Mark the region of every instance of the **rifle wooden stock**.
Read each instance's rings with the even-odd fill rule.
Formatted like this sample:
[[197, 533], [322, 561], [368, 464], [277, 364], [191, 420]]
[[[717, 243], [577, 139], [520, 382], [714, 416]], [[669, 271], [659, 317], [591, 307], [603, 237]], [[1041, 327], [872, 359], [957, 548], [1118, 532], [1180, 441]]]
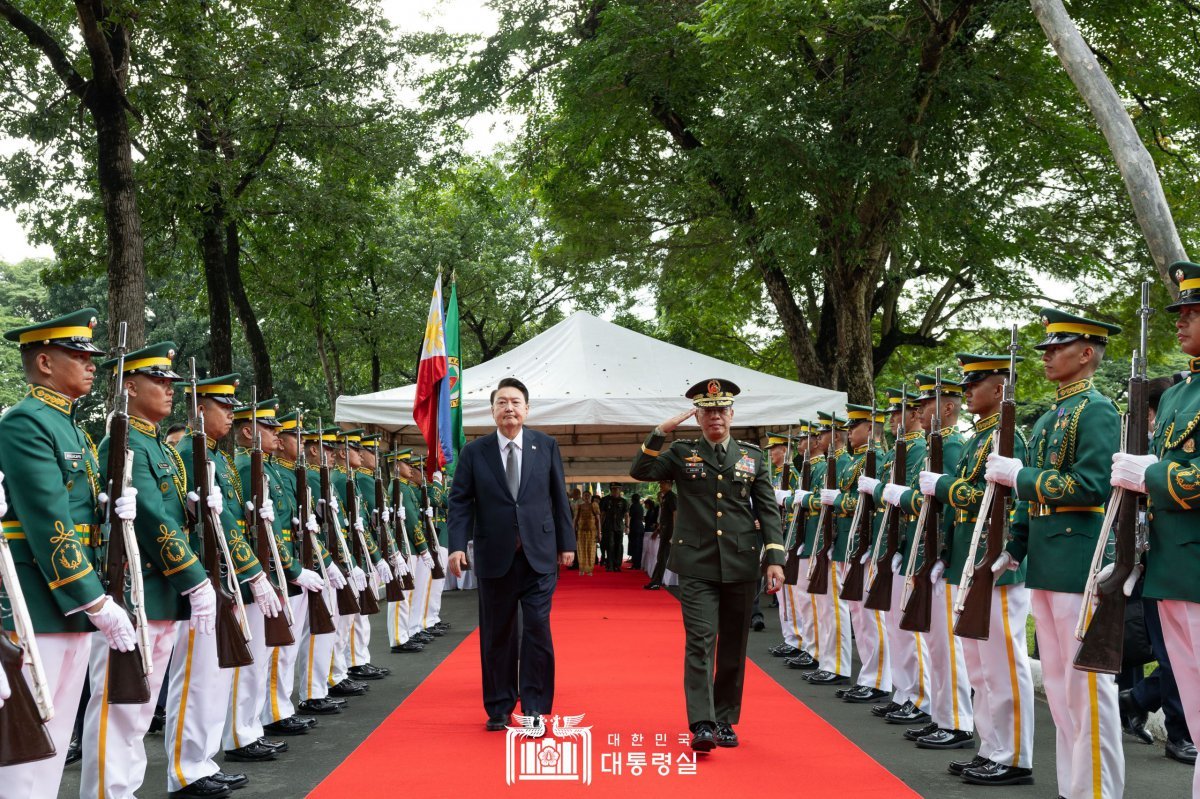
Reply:
[[206, 504], [209, 492], [208, 475], [207, 437], [201, 430], [192, 433], [193, 457], [193, 475], [199, 499], [196, 504], [197, 522], [201, 527], [201, 536], [203, 555], [203, 564], [216, 595], [215, 635], [219, 668], [230, 668], [248, 666], [254, 662], [242, 629], [237, 613], [236, 600], [221, 577], [222, 562], [221, 545], [216, 536], [223, 534], [219, 515]]
[[[883, 523], [886, 534], [884, 549], [875, 560], [875, 576], [867, 590], [864, 607], [871, 610], [890, 612], [893, 588], [892, 560], [899, 549], [901, 517], [899, 507], [887, 504]], [[893, 481], [898, 477], [902, 480], [907, 472], [907, 443], [901, 436], [896, 439], [892, 468]], [[899, 413], [905, 413], [902, 407]]]
[[[1096, 584], [1095, 592], [1097, 603], [1073, 662], [1076, 669], [1090, 672], [1116, 674], [1122, 670], [1126, 600], [1123, 585], [1136, 566], [1137, 554], [1137, 528], [1144, 512], [1145, 494], [1125, 490], [1120, 500], [1115, 527], [1115, 558], [1113, 570], [1109, 576]], [[1134, 375], [1129, 382], [1129, 402], [1125, 451], [1134, 455], [1146, 455], [1148, 440], [1148, 382], [1143, 375]], [[1108, 531], [1101, 530], [1102, 537]]]
[[[393, 518], [397, 520], [395, 527], [400, 557], [405, 559], [407, 566], [407, 557], [408, 541], [405, 521], [400, 518], [400, 511], [403, 503], [402, 492], [402, 484], [398, 478], [393, 478], [391, 485], [391, 497]], [[415, 590], [415, 583], [410, 569], [401, 578], [403, 590], [408, 591]]]
[[[275, 561], [267, 536], [274, 536], [274, 531], [259, 514], [259, 509], [263, 507], [266, 496], [263, 451], [256, 446], [251, 451], [251, 469], [250, 473], [253, 508], [250, 526], [255, 544], [256, 556], [265, 571], [273, 569]], [[282, 611], [273, 618], [264, 617], [264, 643], [269, 647], [290, 646], [296, 642], [286, 615]], [[268, 580], [282, 606], [288, 604], [289, 600], [286, 591], [282, 591], [274, 581]]]
[[[383, 516], [383, 511], [387, 506], [387, 498], [382, 478], [377, 471], [374, 478], [375, 509], [374, 518], [376, 534], [383, 558], [392, 566], [393, 555], [398, 555], [392, 548], [392, 541]], [[403, 601], [404, 597], [402, 584], [398, 573], [394, 569], [392, 579], [385, 584], [385, 601], [392, 602]]]
[[[336, 516], [333, 511], [333, 495], [328, 467], [323, 465], [319, 468], [321, 497], [324, 502], [321, 524], [325, 532], [325, 545], [331, 553], [339, 553], [344, 566], [346, 585], [336, 590], [337, 607], [338, 615], [345, 616], [354, 615], [360, 612], [356, 591], [353, 586], [351, 573], [352, 560], [349, 552], [342, 549]], [[334, 561], [338, 561], [338, 555], [334, 554]]]
[[[788, 550], [784, 568], [785, 584], [790, 585], [796, 585], [799, 581], [799, 570], [800, 552], [803, 546], [807, 516], [807, 507], [796, 509], [793, 501], [794, 517], [792, 527], [795, 537], [789, 550]], [[800, 471], [800, 488], [807, 491], [811, 489], [811, 465], [806, 457]]]
[[436, 525], [433, 518], [427, 512], [431, 507], [426, 479], [422, 474], [421, 491], [421, 506], [422, 524], [428, 528], [429, 534], [426, 538], [426, 543], [432, 559], [431, 574], [432, 579], [445, 579], [446, 576], [440, 561], [439, 546]]
[[[933, 594], [933, 587], [930, 577], [939, 554], [940, 536], [942, 521], [942, 503], [933, 495], [926, 495], [922, 501], [928, 506], [925, 516], [920, 544], [923, 548], [924, 558], [921, 566], [915, 570], [909, 601], [902, 610], [902, 615], [898, 626], [903, 630], [924, 633], [930, 631]], [[929, 471], [941, 473], [943, 469], [943, 439], [940, 431], [935, 430], [930, 433], [928, 448], [929, 458], [928, 463]], [[913, 546], [918, 546], [918, 542], [914, 541]]]
[[[830, 554], [835, 543], [836, 529], [832, 506], [822, 506], [820, 517], [820, 546], [814, 548], [810, 561], [808, 593], [816, 595], [829, 593]], [[833, 448], [831, 443], [826, 459], [825, 488], [830, 489], [836, 488], [836, 459], [832, 453]]]
[[[297, 517], [300, 521], [301, 535], [301, 558], [304, 568], [309, 568], [318, 573], [324, 573], [323, 564], [314, 544], [315, 533], [308, 529], [307, 519], [311, 513], [307, 475], [307, 470], [303, 463], [298, 462], [295, 469]], [[310, 634], [315, 635], [329, 634], [335, 632], [335, 625], [322, 591], [307, 592], [308, 615]]]
[[368, 581], [367, 588], [358, 595], [361, 615], [374, 615], [381, 611], [371, 583], [373, 576], [370, 572], [373, 565], [370, 560], [370, 554], [363, 545], [363, 536], [354, 528], [358, 521], [358, 498], [354, 472], [347, 464], [347, 475], [346, 506], [349, 529], [352, 535], [354, 556], [361, 566], [367, 573]]
[[[861, 601], [864, 593], [865, 564], [863, 559], [870, 549], [872, 541], [872, 523], [875, 513], [873, 496], [859, 492], [858, 505], [856, 509], [857, 524], [850, 534], [855, 537], [856, 548], [848, 554], [848, 567], [841, 591], [841, 599], [848, 601]], [[872, 441], [864, 459], [863, 475], [875, 478], [877, 471], [877, 455]], [[850, 490], [857, 491], [857, 486], [851, 485]]]
[[[128, 616], [136, 628], [138, 621], [126, 602], [126, 568], [140, 568], [140, 563], [130, 564], [122, 528], [122, 520], [116, 515], [115, 503], [123, 494], [127, 459], [130, 455], [128, 448], [129, 416], [118, 410], [112, 414], [110, 422], [110, 444], [107, 467], [108, 471], [106, 524], [108, 535], [104, 575], [108, 599]], [[137, 644], [129, 653], [110, 648], [107, 675], [106, 695], [108, 704], [144, 704], [150, 701], [150, 692], [139, 648]]]
[[35, 699], [22, 671], [23, 649], [11, 641], [7, 635], [0, 635], [0, 665], [4, 670], [12, 693], [0, 709], [0, 767], [16, 765], [53, 757], [57, 752], [40, 715]]

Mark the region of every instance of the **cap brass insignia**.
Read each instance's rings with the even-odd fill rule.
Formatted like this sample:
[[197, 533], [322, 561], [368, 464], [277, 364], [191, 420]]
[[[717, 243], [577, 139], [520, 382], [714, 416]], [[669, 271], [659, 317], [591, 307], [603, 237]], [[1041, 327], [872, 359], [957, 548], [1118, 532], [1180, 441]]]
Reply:
[[719, 395], [721, 391], [721, 387], [718, 380], [713, 379], [708, 382], [707, 387], [708, 393], [713, 396]]
[[1174, 274], [1176, 282], [1181, 282], [1184, 277], [1184, 271], [1181, 269], [1177, 269]]

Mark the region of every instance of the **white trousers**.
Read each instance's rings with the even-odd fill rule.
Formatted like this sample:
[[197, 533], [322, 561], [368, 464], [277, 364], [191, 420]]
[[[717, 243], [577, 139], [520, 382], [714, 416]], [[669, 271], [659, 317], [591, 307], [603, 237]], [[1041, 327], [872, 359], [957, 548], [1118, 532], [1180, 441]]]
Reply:
[[931, 600], [931, 624], [929, 633], [924, 636], [929, 657], [928, 668], [930, 675], [931, 702], [929, 710], [933, 721], [940, 729], [974, 731], [974, 715], [971, 697], [971, 686], [964, 657], [961, 639], [953, 634], [953, 591], [958, 589], [948, 587], [944, 578], [933, 589]]
[[220, 748], [225, 719], [228, 713], [234, 669], [219, 668], [215, 635], [198, 633], [185, 622], [178, 625], [174, 650], [170, 659], [164, 742], [167, 758], [167, 780], [169, 792], [176, 791], [200, 779], [217, 773], [220, 769], [214, 758]]
[[812, 657], [819, 660], [821, 648], [820, 646], [821, 634], [820, 616], [817, 597], [808, 593], [805, 589], [807, 583], [805, 579], [810, 559], [804, 558], [798, 560], [798, 571], [799, 577], [797, 585], [789, 587], [793, 590], [797, 611], [797, 618], [800, 623], [800, 635], [802, 642], [801, 646]]
[[[856, 684], [891, 693], [892, 688], [891, 669], [887, 635], [885, 631], [885, 618], [883, 613], [865, 608], [863, 602], [848, 602], [855, 644], [861, 665]], [[849, 568], [849, 564], [839, 563], [838, 568], [843, 583]]]
[[[305, 613], [304, 634], [298, 660], [299, 685], [296, 693], [301, 701], [327, 697], [329, 685], [328, 681], [337, 640], [337, 632], [313, 636], [309, 632]], [[336, 612], [336, 601], [334, 589], [327, 585], [323, 590], [324, 600], [331, 611], [336, 629], [339, 617]], [[316, 600], [315, 594], [312, 599]]]
[[[29, 763], [0, 768], [0, 797], [16, 799], [28, 799], [32, 797], [56, 797], [64, 769], [66, 755], [84, 683], [87, 677], [91, 633], [42, 633], [35, 636], [54, 707], [54, 716], [45, 726], [57, 753], [53, 757]], [[33, 681], [29, 669], [25, 666], [23, 673], [32, 693]]]
[[237, 749], [254, 742], [264, 735], [261, 718], [263, 707], [266, 702], [266, 689], [269, 672], [270, 648], [265, 645], [264, 616], [256, 604], [248, 603], [245, 607], [248, 624], [251, 631], [251, 640], [248, 645], [254, 660], [250, 665], [233, 669], [232, 684], [229, 707], [224, 726], [222, 745], [225, 750]]
[[821, 632], [820, 657], [820, 668], [828, 672], [848, 677], [852, 671], [852, 665], [850, 648], [851, 640], [851, 623], [848, 603], [841, 599], [841, 579], [837, 563], [829, 561], [829, 585], [827, 593], [815, 595]]
[[930, 696], [929, 654], [923, 634], [900, 630], [901, 604], [904, 582], [903, 576], [894, 575], [892, 587], [892, 602], [890, 611], [885, 614], [893, 689], [893, 701], [902, 705], [911, 701], [918, 709], [927, 710]]
[[783, 585], [778, 594], [778, 599], [780, 623], [784, 644], [799, 649], [803, 647], [806, 639], [803, 631], [805, 620], [800, 618], [799, 585]]
[[433, 590], [433, 581], [431, 569], [419, 556], [413, 565], [414, 589], [410, 598], [411, 604], [408, 622], [408, 633], [410, 637], [429, 626], [427, 622], [429, 601]]
[[[425, 610], [424, 627], [428, 628], [440, 622], [440, 611], [446, 580], [442, 579], [432, 579]], [[438, 547], [439, 557], [445, 572], [445, 565], [448, 561], [449, 551], [444, 547]]]
[[1032, 768], [1034, 725], [1034, 691], [1026, 637], [1026, 624], [1030, 607], [1029, 592], [1022, 583], [994, 588], [988, 640], [960, 638], [970, 681], [975, 688], [975, 729], [979, 739], [978, 754], [1000, 764], [1023, 768]]
[[1033, 589], [1031, 595], [1046, 695], [1056, 729], [1057, 790], [1068, 799], [1116, 799], [1124, 794], [1124, 765], [1117, 691], [1115, 676], [1085, 672], [1074, 668], [1073, 659], [1079, 647], [1074, 632], [1084, 595]]
[[[1200, 604], [1179, 600], [1159, 600], [1158, 608], [1165, 644], [1184, 709], [1189, 730], [1200, 731], [1200, 663], [1197, 658], [1200, 651]], [[1192, 796], [1200, 798], [1200, 770], [1194, 770]], [[1192, 732], [1193, 737], [1197, 736], [1200, 732]]]
[[330, 688], [347, 678], [348, 659], [351, 635], [355, 621], [361, 614], [355, 614], [344, 616], [334, 613], [334, 619], [335, 631], [332, 636], [335, 640], [330, 668], [327, 674], [328, 682]]
[[150, 701], [143, 704], [107, 704], [107, 679], [110, 648], [102, 633], [91, 634], [89, 673], [91, 690], [85, 714], [82, 741], [87, 742], [82, 751], [80, 786], [80, 799], [127, 799], [133, 796], [143, 783], [147, 760], [143, 738], [148, 730], [155, 711], [157, 697], [166, 675], [179, 621], [152, 620], [147, 622], [153, 671], [147, 677]]
[[267, 668], [266, 700], [263, 705], [260, 719], [263, 724], [270, 724], [290, 717], [296, 713], [291, 697], [295, 681], [296, 666], [298, 655], [306, 643], [305, 638], [308, 631], [308, 591], [303, 591], [299, 594], [288, 598], [292, 608], [294, 623], [292, 629], [296, 642], [290, 646], [273, 648], [270, 653]]
[[361, 666], [371, 662], [371, 656], [369, 647], [371, 632], [370, 616], [359, 614], [353, 617], [353, 622], [350, 626], [348, 644], [348, 660], [349, 666]]

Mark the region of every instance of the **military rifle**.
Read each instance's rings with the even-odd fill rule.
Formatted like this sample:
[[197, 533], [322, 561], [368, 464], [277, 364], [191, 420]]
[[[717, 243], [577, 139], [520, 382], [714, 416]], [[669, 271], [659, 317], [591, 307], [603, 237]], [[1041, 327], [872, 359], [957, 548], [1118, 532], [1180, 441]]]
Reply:
[[[373, 481], [375, 501], [372, 516], [374, 530], [384, 561], [389, 563], [393, 571], [392, 579], [385, 584], [385, 600], [389, 602], [398, 602], [404, 599], [403, 586], [401, 579], [401, 570], [396, 567], [402, 556], [393, 547], [392, 535], [385, 520], [385, 511], [388, 499], [381, 474], [381, 465], [377, 456], [373, 477]], [[388, 510], [387, 516], [394, 518]], [[395, 530], [394, 523], [391, 530]]]
[[[403, 508], [403, 485], [399, 476], [399, 466], [393, 465], [393, 473], [391, 483], [391, 503], [393, 519], [396, 519], [395, 526], [399, 556], [407, 562], [411, 552], [407, 531], [407, 521], [405, 512]], [[410, 591], [415, 590], [415, 583], [410, 569], [401, 577], [403, 590]]]
[[[828, 594], [829, 586], [830, 556], [836, 536], [835, 522], [831, 506], [822, 503], [818, 519], [818, 537], [811, 554], [807, 575], [808, 583], [808, 594]], [[833, 489], [837, 486], [836, 463], [834, 444], [836, 437], [836, 417], [830, 420], [830, 439], [825, 458], [826, 469], [825, 476], [825, 489]]]
[[[905, 631], [926, 633], [930, 630], [931, 623], [933, 587], [930, 577], [939, 554], [940, 536], [942, 521], [942, 502], [933, 494], [923, 496], [920, 518], [917, 528], [921, 539], [913, 542], [905, 588], [908, 601], [902, 601], [902, 615], [898, 626]], [[927, 438], [926, 461], [926, 471], [941, 473], [943, 469], [943, 445], [941, 409], [942, 393], [941, 367], [935, 369], [935, 405]], [[922, 565], [914, 570], [913, 565], [920, 550], [924, 556]]]
[[[841, 598], [846, 601], [861, 601], [864, 593], [865, 561], [872, 545], [872, 528], [875, 512], [873, 496], [858, 492], [859, 496], [850, 528], [852, 541], [848, 543], [848, 568], [842, 585]], [[863, 475], [874, 479], [877, 474], [877, 452], [875, 446], [876, 406], [873, 398], [871, 407], [870, 432], [863, 467]], [[851, 485], [848, 490], [858, 491], [857, 486]]]
[[264, 459], [257, 419], [257, 387], [254, 386], [251, 408], [252, 441], [250, 474], [252, 505], [248, 526], [253, 535], [257, 557], [265, 571], [270, 570], [275, 575], [275, 582], [272, 586], [281, 605], [283, 611], [274, 618], [264, 617], [264, 641], [267, 647], [290, 646], [296, 642], [291, 629], [293, 622], [286, 581], [272, 524], [268, 524], [259, 514], [269, 494], [268, 478], [265, 472]]
[[439, 551], [438, 534], [432, 512], [432, 508], [429, 496], [428, 481], [422, 468], [417, 470], [420, 477], [421, 499], [421, 513], [422, 525], [428, 529], [429, 535], [425, 537], [429, 553], [432, 559], [431, 572], [432, 579], [445, 579], [445, 573], [441, 564]]
[[[892, 570], [892, 561], [899, 550], [900, 542], [900, 528], [903, 523], [903, 515], [897, 506], [887, 503], [880, 534], [886, 536], [882, 551], [877, 546], [874, 564], [874, 579], [870, 581], [863, 606], [867, 609], [886, 612], [891, 609], [894, 574]], [[902, 390], [900, 407], [896, 412], [901, 414], [897, 429], [891, 472], [889, 482], [902, 483], [906, 480], [907, 468], [907, 450], [905, 416], [907, 412], [907, 388]]]
[[[301, 531], [301, 560], [304, 568], [310, 568], [320, 573], [327, 586], [329, 579], [323, 556], [317, 543], [317, 533], [308, 528], [308, 520], [312, 513], [312, 500], [306, 460], [306, 453], [303, 443], [303, 416], [297, 413], [298, 458], [295, 469], [295, 484], [298, 520]], [[324, 589], [316, 592], [309, 592], [307, 597], [309, 628], [311, 635], [335, 633], [335, 626]], [[319, 436], [318, 431], [318, 446], [322, 446]]]
[[[319, 465], [320, 490], [322, 507], [321, 525], [325, 533], [325, 545], [331, 553], [338, 553], [345, 570], [345, 585], [336, 591], [338, 615], [348, 616], [360, 613], [360, 608], [357, 597], [358, 593], [353, 584], [352, 571], [354, 564], [349, 548], [342, 534], [334, 505], [335, 500], [332, 488], [329, 468], [325, 453], [323, 420], [318, 420], [318, 439], [320, 456]], [[340, 559], [335, 554], [333, 559]]]
[[[807, 516], [807, 505], [802, 505], [798, 507], [793, 499], [793, 514], [786, 538], [787, 555], [784, 568], [785, 584], [790, 585], [796, 585], [799, 581], [799, 570], [800, 552], [803, 546]], [[800, 489], [804, 491], [810, 491], [812, 482], [810, 456], [811, 450], [811, 437], [806, 437], [806, 446], [803, 462], [800, 468]]]
[[360, 614], [365, 615], [373, 615], [380, 612], [378, 601], [378, 580], [371, 563], [370, 552], [365, 540], [364, 533], [360, 531], [359, 502], [354, 470], [350, 462], [350, 445], [347, 438], [344, 442], [344, 456], [347, 474], [345, 505], [348, 524], [348, 530], [353, 534], [353, 550], [357, 560], [366, 573], [368, 584], [366, 589], [359, 594]]

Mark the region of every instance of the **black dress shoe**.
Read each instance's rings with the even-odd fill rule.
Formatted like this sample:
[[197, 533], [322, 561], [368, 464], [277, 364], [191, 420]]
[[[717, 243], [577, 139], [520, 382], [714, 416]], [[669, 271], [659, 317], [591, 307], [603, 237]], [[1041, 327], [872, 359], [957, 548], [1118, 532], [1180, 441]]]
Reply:
[[68, 765], [80, 761], [82, 758], [81, 744], [78, 736], [73, 733], [68, 746], [64, 765]]
[[317, 698], [302, 701], [297, 705], [298, 709], [306, 713], [318, 715], [329, 715], [341, 712], [341, 705], [326, 698]]
[[843, 699], [845, 695], [859, 686], [849, 686], [847, 687], [839, 688], [835, 690], [834, 694], [836, 698]]
[[1146, 744], [1152, 744], [1154, 739], [1146, 727], [1148, 719], [1148, 713], [1141, 708], [1132, 694], [1132, 690], [1124, 690], [1119, 693], [1119, 707], [1123, 731]]
[[661, 584], [652, 582], [645, 585], [642, 587], [646, 590], [658, 590], [661, 588]]
[[339, 697], [360, 696], [366, 693], [367, 689], [366, 686], [348, 679], [346, 679], [329, 688], [329, 695]]
[[264, 746], [258, 740], [239, 748], [225, 751], [226, 760], [242, 762], [257, 762], [276, 759], [277, 753], [272, 747]]
[[440, 621], [435, 623], [434, 627], [441, 630], [446, 631], [450, 630], [452, 625], [448, 622], [444, 621]]
[[710, 752], [716, 745], [715, 735], [716, 729], [714, 722], [704, 721], [691, 724], [692, 738], [690, 744], [691, 749], [698, 752]]
[[309, 728], [314, 727], [318, 725], [318, 720], [312, 717], [296, 715], [289, 718], [296, 720], [296, 721]]
[[212, 777], [203, 777], [176, 791], [168, 793], [171, 799], [223, 799], [232, 795], [232, 789]]
[[973, 733], [961, 730], [947, 730], [939, 729], [929, 734], [916, 738], [916, 744], [918, 748], [927, 749], [940, 749], [945, 750], [967, 748], [974, 748], [975, 742]]
[[488, 718], [485, 725], [487, 731], [502, 731], [506, 729], [509, 719], [509, 715], [497, 715]]
[[920, 727], [911, 728], [904, 731], [903, 736], [906, 740], [915, 741], [920, 738], [930, 735], [939, 730], [938, 726], [931, 722]]
[[1165, 753], [1168, 758], [1190, 765], [1195, 765], [1197, 758], [1197, 750], [1192, 741], [1185, 739], [1176, 742], [1167, 740]]
[[434, 636], [426, 631], [422, 630], [417, 633], [410, 636], [410, 640], [414, 640], [420, 643], [425, 644], [431, 643], [434, 639]]
[[847, 682], [850, 677], [830, 672], [819, 672], [808, 678], [808, 683], [816, 685], [839, 685]]
[[278, 754], [288, 751], [289, 746], [286, 742], [280, 741], [274, 741], [261, 736], [256, 742], [262, 745], [273, 750]]
[[961, 775], [962, 779], [969, 784], [986, 785], [1005, 785], [1032, 784], [1034, 780], [1032, 769], [1014, 767], [993, 762], [979, 768], [965, 768]]
[[798, 656], [801, 650], [785, 643], [783, 643], [769, 649], [769, 652], [772, 656], [789, 658]]
[[426, 628], [425, 627], [424, 632], [434, 637], [441, 637], [445, 635], [445, 632], [435, 626], [430, 627]]
[[890, 701], [884, 704], [879, 704], [872, 707], [869, 711], [876, 717], [882, 718], [889, 714], [900, 710], [903, 706], [893, 701]]
[[884, 716], [885, 721], [890, 724], [921, 724], [930, 720], [929, 714], [909, 703], [908, 703], [898, 711], [895, 711]]
[[347, 669], [347, 674], [357, 680], [379, 680], [383, 679], [384, 675], [368, 669], [364, 666], [355, 666]]
[[240, 789], [249, 784], [249, 779], [245, 774], [239, 773], [229, 774], [222, 771], [217, 772], [209, 777], [215, 780], [234, 790]]
[[714, 737], [717, 747], [730, 748], [737, 747], [739, 742], [738, 737], [731, 724], [724, 722], [717, 722]]
[[813, 669], [818, 665], [816, 660], [806, 652], [802, 651], [798, 655], [785, 659], [785, 663], [788, 667], [793, 669], [808, 670]]
[[763, 616], [759, 615], [752, 616], [751, 624], [753, 631], [763, 631], [765, 628], [765, 622]]
[[993, 762], [981, 755], [977, 755], [969, 761], [951, 761], [948, 765], [947, 769], [949, 773], [956, 776], [960, 776], [965, 769], [979, 769]]
[[147, 731], [149, 733], [156, 733], [162, 731], [165, 727], [165, 712], [162, 708], [156, 707], [151, 722]]
[[400, 645], [392, 646], [390, 650], [393, 653], [409, 653], [420, 652], [424, 650], [424, 644], [411, 639], [405, 643]]
[[867, 686], [859, 686], [848, 691], [841, 698], [845, 701], [851, 703], [863, 703], [874, 702], [887, 696], [887, 692]]
[[[307, 734], [312, 724], [300, 720], [300, 717], [292, 716], [276, 722], [265, 724], [263, 728], [265, 732], [274, 735], [291, 736]], [[315, 723], [315, 718], [309, 720]]]

